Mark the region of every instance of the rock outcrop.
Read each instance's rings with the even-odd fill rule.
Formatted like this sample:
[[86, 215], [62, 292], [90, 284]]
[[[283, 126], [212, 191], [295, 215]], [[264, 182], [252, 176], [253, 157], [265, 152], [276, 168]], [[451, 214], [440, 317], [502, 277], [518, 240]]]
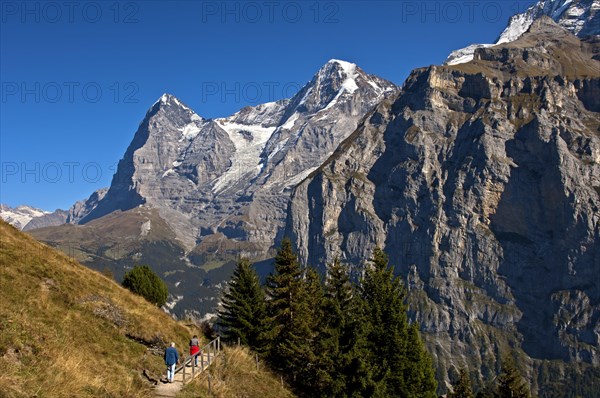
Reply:
[[98, 190], [93, 192], [87, 199], [81, 200], [72, 205], [68, 212], [66, 223], [77, 224], [84, 218], [98, 205], [99, 201], [103, 199], [107, 192], [109, 188], [102, 188]]

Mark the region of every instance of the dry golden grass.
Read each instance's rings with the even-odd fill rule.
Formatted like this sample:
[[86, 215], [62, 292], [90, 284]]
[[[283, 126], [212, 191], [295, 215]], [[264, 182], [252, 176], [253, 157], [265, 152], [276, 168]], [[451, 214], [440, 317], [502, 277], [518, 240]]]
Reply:
[[[282, 386], [280, 378], [268, 370], [263, 362], [259, 362], [258, 371], [254, 357], [246, 347], [225, 347], [222, 354], [210, 368], [191, 383], [187, 385], [177, 397], [182, 398], [269, 398], [279, 398], [294, 397], [287, 385]], [[209, 377], [211, 385], [211, 394], [209, 394], [208, 387]]]
[[0, 397], [119, 397], [146, 397], [151, 395], [150, 386], [142, 377], [142, 370], [147, 369], [158, 375], [164, 372], [162, 356], [152, 355], [140, 341], [175, 341], [180, 349], [186, 347], [190, 334], [199, 334], [197, 330], [175, 321], [158, 308], [124, 289], [112, 280], [75, 262], [65, 255], [38, 242], [5, 223], [0, 221], [0, 325]]

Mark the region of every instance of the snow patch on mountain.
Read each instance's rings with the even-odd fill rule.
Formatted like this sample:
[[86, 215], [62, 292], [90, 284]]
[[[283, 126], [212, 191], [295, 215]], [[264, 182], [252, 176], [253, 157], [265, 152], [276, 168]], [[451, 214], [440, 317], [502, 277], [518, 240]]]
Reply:
[[265, 127], [258, 125], [247, 125], [231, 122], [226, 119], [218, 119], [217, 123], [228, 135], [235, 147], [235, 152], [230, 159], [232, 163], [231, 167], [222, 175], [217, 179], [213, 187], [213, 192], [217, 193], [222, 191], [237, 179], [250, 173], [254, 177], [260, 169], [260, 155], [266, 143], [277, 127]]
[[267, 161], [269, 161], [279, 152], [286, 147], [287, 144], [289, 140], [289, 137], [279, 141], [273, 150], [268, 154]]
[[[502, 33], [496, 43], [496, 44], [500, 44], [514, 41], [529, 29], [533, 20], [530, 15], [524, 13], [522, 14], [518, 14], [512, 17], [507, 27]], [[492, 45], [481, 45], [487, 47]], [[472, 60], [473, 51], [471, 54], [471, 58]]]
[[572, 2], [572, 0], [568, 0], [551, 14], [552, 18], [555, 19], [559, 18], [560, 16]]
[[308, 169], [307, 169], [289, 179], [285, 181], [285, 185], [288, 186], [294, 186], [298, 184], [311, 174], [314, 171], [319, 167], [313, 167]]
[[161, 178], [164, 178], [170, 175], [176, 174], [174, 169], [172, 168], [171, 168], [167, 170], [162, 174]]
[[288, 118], [288, 119], [281, 127], [281, 128], [285, 129], [289, 129], [288, 130], [293, 128], [296, 121], [299, 117], [299, 115], [297, 112]]
[[[191, 140], [197, 136], [201, 130], [201, 126], [200, 128], [196, 123], [191, 123], [186, 125], [182, 128], [180, 130], [182, 134], [182, 137], [180, 141], [187, 140]], [[197, 115], [192, 115], [197, 117]]]
[[305, 93], [299, 103], [299, 105], [303, 105], [306, 101], [310, 94], [311, 96], [313, 89], [311, 86]]
[[468, 62], [473, 59], [473, 55], [476, 49], [480, 48], [484, 48], [491, 47], [491, 44], [473, 44], [462, 49], [454, 51], [448, 58], [446, 61], [446, 64], [451, 65], [459, 64], [463, 63]]

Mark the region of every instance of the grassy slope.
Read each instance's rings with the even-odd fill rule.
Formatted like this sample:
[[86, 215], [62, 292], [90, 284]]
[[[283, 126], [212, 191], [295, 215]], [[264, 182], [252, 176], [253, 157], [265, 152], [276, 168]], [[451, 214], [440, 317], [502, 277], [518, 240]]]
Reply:
[[[112, 280], [79, 264], [62, 253], [38, 242], [0, 220], [0, 398], [9, 397], [111, 397], [120, 398], [153, 396], [150, 385], [142, 375], [142, 369], [148, 369], [157, 376], [164, 372], [162, 356], [149, 353], [147, 344], [157, 341], [161, 351], [163, 342], [175, 341], [179, 349], [186, 347], [190, 334], [201, 334], [195, 328], [176, 322], [161, 310], [121, 287]], [[212, 371], [215, 384], [213, 391], [220, 397], [292, 397], [290, 393], [282, 388], [278, 378], [264, 370], [256, 372], [254, 360], [247, 351], [235, 348], [228, 351]], [[207, 396], [206, 376], [187, 387], [184, 396]]]
[[[241, 347], [229, 347], [224, 350], [223, 354], [211, 368], [209, 372], [203, 374], [195, 381], [187, 385], [177, 398], [278, 398], [295, 397], [286, 386], [282, 386], [280, 379], [267, 370], [264, 363], [260, 362], [257, 370], [256, 363], [247, 348]], [[210, 376], [211, 394], [207, 390]]]
[[27, 396], [46, 397], [128, 397], [149, 396], [148, 385], [140, 374], [144, 367], [158, 374], [163, 371], [161, 356], [147, 354], [147, 346], [135, 340], [175, 341], [183, 348], [193, 330], [176, 322], [166, 314], [140, 297], [130, 293], [108, 278], [73, 261], [63, 254], [47, 247], [3, 222], [0, 222], [0, 336], [0, 396], [13, 397]]

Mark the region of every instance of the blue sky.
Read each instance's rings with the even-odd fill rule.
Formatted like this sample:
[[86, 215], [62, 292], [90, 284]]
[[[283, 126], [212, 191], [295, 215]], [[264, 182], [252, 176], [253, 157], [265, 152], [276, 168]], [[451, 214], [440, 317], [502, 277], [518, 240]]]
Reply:
[[0, 202], [13, 206], [27, 204], [49, 210], [68, 207], [100, 187], [108, 186], [115, 168], [149, 107], [165, 92], [175, 95], [203, 117], [227, 116], [243, 107], [292, 96], [324, 63], [333, 58], [354, 62], [366, 71], [401, 85], [413, 68], [442, 63], [451, 51], [472, 43], [493, 42], [504, 28], [510, 16], [529, 7], [534, 0], [512, 1], [199, 1], [10, 1], [0, 0]]

